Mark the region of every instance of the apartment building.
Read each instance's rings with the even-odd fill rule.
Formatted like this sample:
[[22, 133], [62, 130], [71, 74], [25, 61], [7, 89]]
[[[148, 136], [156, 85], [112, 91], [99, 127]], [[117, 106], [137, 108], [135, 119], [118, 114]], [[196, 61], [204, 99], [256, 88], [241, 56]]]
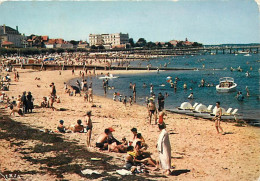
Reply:
[[117, 45], [126, 44], [129, 42], [129, 35], [127, 34], [117, 33], [113, 33], [115, 34], [90, 34], [89, 36], [89, 40], [90, 46], [94, 45], [98, 46], [99, 45], [109, 45], [113, 46]]

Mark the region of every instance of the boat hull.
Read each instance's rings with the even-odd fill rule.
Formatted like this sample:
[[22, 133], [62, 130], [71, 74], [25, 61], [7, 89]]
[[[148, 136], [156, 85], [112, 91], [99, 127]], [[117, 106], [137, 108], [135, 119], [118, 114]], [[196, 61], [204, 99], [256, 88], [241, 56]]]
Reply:
[[219, 85], [216, 86], [217, 93], [218, 92], [225, 93], [232, 92], [236, 91], [237, 84], [234, 85], [228, 88], [223, 87], [219, 87]]

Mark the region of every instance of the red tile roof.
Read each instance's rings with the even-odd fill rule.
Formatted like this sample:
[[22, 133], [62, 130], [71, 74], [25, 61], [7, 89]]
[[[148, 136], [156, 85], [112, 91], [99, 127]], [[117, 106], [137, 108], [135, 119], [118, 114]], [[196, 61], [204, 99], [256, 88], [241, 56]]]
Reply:
[[64, 42], [64, 40], [62, 39], [49, 39], [48, 42], [50, 44], [63, 44]]
[[8, 41], [4, 41], [3, 40], [2, 45], [13, 45], [14, 43]]
[[42, 40], [44, 41], [48, 41], [48, 36], [41, 36]]

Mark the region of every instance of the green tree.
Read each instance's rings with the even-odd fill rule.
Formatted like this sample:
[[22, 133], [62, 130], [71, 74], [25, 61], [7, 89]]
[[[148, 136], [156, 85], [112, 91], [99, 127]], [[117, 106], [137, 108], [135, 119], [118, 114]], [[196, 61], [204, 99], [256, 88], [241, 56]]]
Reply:
[[78, 45], [79, 43], [79, 41], [71, 40], [70, 43], [74, 45]]
[[133, 38], [131, 38], [130, 37], [129, 42], [131, 46], [132, 47], [136, 46], [135, 45]]
[[92, 49], [90, 50], [94, 50], [98, 48], [94, 45], [93, 44], [90, 48]]
[[48, 53], [55, 53], [56, 52], [55, 49], [51, 48], [46, 50], [48, 50]]
[[159, 42], [157, 45], [158, 48], [162, 48], [162, 44]]
[[150, 41], [151, 42], [149, 42], [145, 45], [149, 48], [155, 48], [156, 46], [156, 44], [155, 43]]
[[46, 48], [42, 48], [41, 50], [40, 48], [40, 52], [44, 54], [48, 51]]
[[202, 44], [197, 42], [195, 42], [191, 45], [194, 47], [202, 47]]
[[173, 45], [169, 42], [166, 43], [166, 44], [168, 48], [173, 48]]
[[75, 52], [75, 49], [69, 48], [71, 49], [67, 49], [68, 54], [69, 53], [71, 53]]
[[146, 45], [147, 43], [145, 39], [143, 38], [139, 38], [139, 39], [136, 44], [138, 44], [142, 47]]
[[102, 45], [99, 45], [98, 48], [100, 50], [102, 50], [106, 48]]
[[58, 48], [57, 51], [57, 53], [63, 53], [64, 51], [64, 49], [60, 48]]
[[183, 47], [184, 45], [183, 46], [183, 41], [179, 41], [176, 45], [178, 47]]

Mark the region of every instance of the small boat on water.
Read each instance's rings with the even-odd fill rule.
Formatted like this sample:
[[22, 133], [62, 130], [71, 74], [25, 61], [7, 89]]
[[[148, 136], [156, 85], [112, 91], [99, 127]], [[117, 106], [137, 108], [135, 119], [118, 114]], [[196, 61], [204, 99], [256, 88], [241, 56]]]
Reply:
[[217, 92], [231, 92], [236, 91], [237, 84], [235, 82], [234, 84], [234, 79], [230, 77], [222, 77], [224, 78], [220, 78], [219, 83], [216, 87]]
[[99, 77], [99, 79], [112, 79], [120, 77], [118, 76], [113, 76], [113, 74], [108, 74], [110, 75], [106, 75], [102, 77]]
[[248, 54], [243, 55], [245, 56], [253, 56], [251, 55], [248, 53]]

